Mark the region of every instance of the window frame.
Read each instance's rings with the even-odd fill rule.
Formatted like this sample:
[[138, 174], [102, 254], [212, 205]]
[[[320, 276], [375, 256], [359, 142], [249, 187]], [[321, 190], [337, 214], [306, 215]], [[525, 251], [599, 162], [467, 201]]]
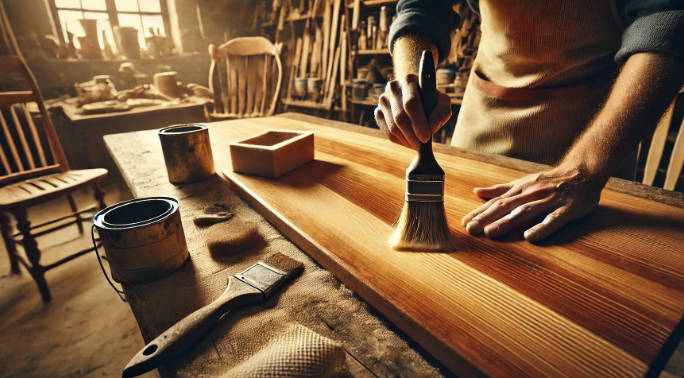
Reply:
[[[139, 11], [135, 12], [125, 11], [116, 11], [115, 0], [105, 0], [106, 10], [86, 10], [82, 8], [57, 8], [55, 0], [45, 0], [48, 4], [53, 21], [54, 31], [61, 42], [66, 43], [61, 23], [58, 12], [58, 10], [69, 10], [85, 12], [107, 13], [111, 28], [119, 25], [118, 13], [137, 14], [141, 16], [144, 15], [159, 15], [159, 12]], [[164, 25], [166, 37], [171, 37], [169, 16], [167, 2], [164, 0], [159, 0], [161, 15]], [[145, 33], [141, 29], [140, 33]]]

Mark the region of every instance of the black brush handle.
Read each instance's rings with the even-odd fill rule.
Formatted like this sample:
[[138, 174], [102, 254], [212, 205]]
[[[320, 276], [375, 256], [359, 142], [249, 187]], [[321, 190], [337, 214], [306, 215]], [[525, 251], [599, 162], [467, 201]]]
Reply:
[[[426, 118], [427, 120], [437, 104], [437, 99], [436, 76], [434, 61], [432, 53], [428, 50], [423, 50], [419, 65], [419, 84], [421, 99]], [[444, 171], [440, 167], [435, 158], [432, 149], [432, 137], [425, 143], [421, 143], [418, 151], [418, 155], [409, 168], [408, 173], [426, 175], [424, 174], [444, 175]]]

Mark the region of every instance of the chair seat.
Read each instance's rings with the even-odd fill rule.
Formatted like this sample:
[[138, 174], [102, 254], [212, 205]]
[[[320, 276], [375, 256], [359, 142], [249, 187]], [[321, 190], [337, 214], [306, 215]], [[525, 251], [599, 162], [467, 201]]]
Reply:
[[37, 202], [59, 196], [80, 186], [97, 180], [107, 175], [107, 169], [96, 168], [94, 169], [72, 170], [38, 177], [11, 184], [4, 187], [0, 188], [0, 209], [13, 207], [30, 205], [30, 202]]

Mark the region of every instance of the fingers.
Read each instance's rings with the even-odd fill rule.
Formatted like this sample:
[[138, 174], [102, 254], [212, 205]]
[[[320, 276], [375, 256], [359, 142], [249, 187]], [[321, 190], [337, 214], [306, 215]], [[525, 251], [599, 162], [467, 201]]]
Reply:
[[507, 184], [500, 184], [503, 186], [507, 186], [509, 189], [500, 195], [496, 196], [469, 213], [462, 218], [462, 225], [467, 225], [473, 218], [481, 213], [490, 207], [498, 200], [507, 197], [513, 196], [518, 194], [522, 191], [518, 188], [515, 188], [511, 183]]
[[576, 218], [568, 206], [562, 206], [557, 209], [546, 216], [542, 222], [532, 227], [524, 232], [524, 238], [531, 242], [537, 241], [547, 237], [570, 221]]
[[549, 191], [540, 190], [504, 198], [499, 198], [494, 201], [483, 211], [470, 220], [466, 225], [466, 230], [472, 234], [477, 234], [484, 231], [485, 227], [503, 217], [514, 209], [526, 203], [538, 200], [548, 195]]
[[420, 142], [415, 134], [411, 120], [407, 112], [404, 108], [404, 105], [402, 99], [402, 90], [398, 81], [393, 80], [388, 82], [385, 93], [389, 93], [389, 100], [393, 121], [401, 132], [404, 138], [412, 148], [417, 149], [419, 146]]
[[411, 122], [413, 127], [413, 132], [419, 141], [423, 143], [427, 142], [430, 138], [432, 133], [427, 121], [421, 99], [418, 83], [418, 77], [415, 75], [408, 75], [401, 87], [403, 107]]
[[510, 190], [513, 185], [512, 183], [508, 183], [504, 184], [499, 184], [484, 188], [476, 188], [473, 190], [476, 195], [484, 199], [488, 199], [500, 196]]
[[452, 114], [451, 103], [448, 95], [438, 91], [437, 102], [435, 107], [430, 115], [428, 122], [431, 133], [432, 135], [437, 131], [450, 119]]
[[389, 133], [389, 138], [392, 142], [411, 148], [410, 144], [404, 139], [403, 134], [396, 125], [393, 119], [389, 101], [386, 94], [382, 94], [379, 98], [378, 105], [376, 108], [374, 113], [376, 122], [380, 128]]
[[487, 237], [494, 238], [505, 234], [513, 230], [528, 224], [536, 219], [540, 218], [544, 214], [548, 213], [555, 206], [554, 202], [548, 199], [543, 199], [523, 204], [517, 207], [512, 211], [503, 217], [488, 225], [484, 229], [484, 233]]

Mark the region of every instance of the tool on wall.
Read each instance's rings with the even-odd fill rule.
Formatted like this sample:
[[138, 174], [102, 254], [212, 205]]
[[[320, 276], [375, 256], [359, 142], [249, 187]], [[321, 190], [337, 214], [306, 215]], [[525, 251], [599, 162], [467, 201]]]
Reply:
[[130, 361], [124, 369], [122, 377], [132, 377], [142, 374], [159, 366], [170, 358], [185, 350], [198, 340], [227, 312], [242, 307], [262, 303], [272, 296], [279, 288], [303, 271], [303, 265], [299, 262], [279, 253], [275, 253], [263, 261], [258, 262], [240, 273], [228, 278], [228, 286], [221, 296], [209, 304], [188, 315], [158, 336], [142, 348]]
[[[421, 143], [416, 157], [406, 171], [406, 189], [404, 206], [390, 238], [390, 243], [393, 248], [399, 250], [446, 251], [454, 251], [455, 249], [447, 222], [444, 205], [444, 172], [434, 157], [431, 138], [427, 143]], [[419, 69], [419, 84], [422, 103], [427, 119], [435, 106], [437, 95], [434, 60], [430, 51], [424, 50], [421, 57]]]

